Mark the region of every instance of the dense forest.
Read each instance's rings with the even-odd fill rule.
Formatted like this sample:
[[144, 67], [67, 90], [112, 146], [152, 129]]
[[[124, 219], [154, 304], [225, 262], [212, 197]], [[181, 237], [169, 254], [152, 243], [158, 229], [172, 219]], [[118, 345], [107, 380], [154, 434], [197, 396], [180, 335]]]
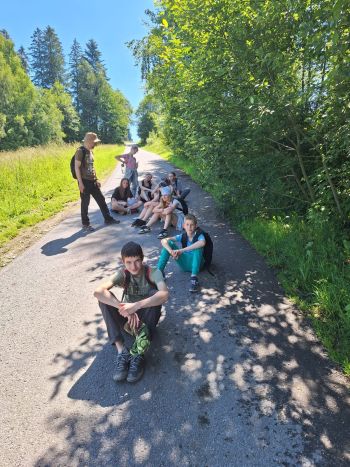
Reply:
[[128, 130], [132, 110], [130, 104], [119, 90], [114, 90], [109, 83], [107, 74], [98, 45], [92, 38], [88, 41], [84, 50], [75, 39], [69, 54], [69, 62], [67, 66], [61, 43], [54, 29], [49, 26], [43, 30], [37, 28], [31, 38], [31, 44], [27, 52], [22, 46], [16, 51], [8, 31], [0, 30], [0, 150], [12, 150], [20, 147], [46, 144], [50, 142], [69, 142], [81, 140], [86, 131], [97, 132], [104, 143], [119, 143], [128, 137]]
[[140, 67], [147, 87], [147, 95], [138, 110], [139, 122], [138, 132], [143, 141], [157, 133], [185, 164], [195, 166], [195, 176], [206, 189], [214, 193], [223, 212], [259, 247], [257, 239], [260, 234], [260, 250], [273, 259], [275, 267], [286, 276], [290, 294], [304, 300], [316, 319], [327, 346], [350, 373], [350, 297], [349, 293], [350, 263], [349, 221], [350, 211], [350, 21], [348, 0], [201, 0], [160, 0], [154, 12], [148, 11], [149, 33], [143, 39], [129, 44]]

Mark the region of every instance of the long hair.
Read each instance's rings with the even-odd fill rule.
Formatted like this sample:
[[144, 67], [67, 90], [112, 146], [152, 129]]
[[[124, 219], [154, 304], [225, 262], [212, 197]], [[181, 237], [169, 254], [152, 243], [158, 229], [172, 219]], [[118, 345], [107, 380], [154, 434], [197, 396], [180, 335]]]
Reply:
[[[132, 194], [130, 188], [130, 183], [128, 178], [122, 178], [120, 182], [119, 189], [119, 193], [122, 199], [126, 198], [124, 197], [131, 198], [132, 196]], [[127, 180], [128, 184], [127, 188], [125, 188], [121, 185], [123, 185], [123, 181]]]
[[166, 203], [163, 198], [163, 196], [161, 196], [160, 201], [161, 208], [163, 209], [167, 208], [171, 204], [173, 199], [172, 195], [168, 195], [170, 199], [169, 202]]

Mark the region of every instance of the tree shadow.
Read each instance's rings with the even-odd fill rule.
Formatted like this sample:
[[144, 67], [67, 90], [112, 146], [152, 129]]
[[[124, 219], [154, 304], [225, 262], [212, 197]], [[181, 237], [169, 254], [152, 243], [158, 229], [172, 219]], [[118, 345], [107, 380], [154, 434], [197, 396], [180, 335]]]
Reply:
[[[57, 465], [180, 466], [335, 466], [350, 465], [350, 403], [347, 383], [327, 357], [305, 318], [286, 299], [272, 272], [260, 257], [241, 236], [231, 231], [218, 215], [211, 199], [193, 183], [190, 196], [194, 198], [193, 211], [214, 240], [215, 278], [204, 272], [200, 275], [201, 294], [191, 296], [188, 291], [189, 274], [181, 273], [171, 260], [166, 271], [171, 294], [147, 359], [147, 367], [143, 379], [135, 385], [115, 384], [111, 379], [115, 362], [114, 348], [106, 343], [104, 324], [99, 314], [85, 325], [92, 327], [82, 339], [78, 348], [58, 354], [53, 363], [61, 368], [52, 378], [54, 398], [61, 390], [63, 381], [69, 377], [73, 383], [68, 393], [69, 398], [86, 404], [67, 416], [63, 410], [51, 414], [44, 427], [58, 439], [35, 462], [36, 467]], [[107, 261], [98, 263], [88, 271], [94, 275], [92, 282], [112, 272], [112, 265]], [[159, 246], [148, 247], [147, 258], [154, 265], [159, 255]], [[83, 368], [87, 370], [75, 381], [74, 374]], [[104, 246], [113, 248], [112, 236]], [[162, 161], [159, 165], [164, 170], [165, 165]]]

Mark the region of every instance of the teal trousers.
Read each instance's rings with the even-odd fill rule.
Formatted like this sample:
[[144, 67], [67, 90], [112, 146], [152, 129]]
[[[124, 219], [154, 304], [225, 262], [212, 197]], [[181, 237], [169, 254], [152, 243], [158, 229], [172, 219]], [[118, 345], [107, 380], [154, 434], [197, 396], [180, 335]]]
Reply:
[[[182, 253], [176, 260], [177, 263], [182, 270], [187, 272], [191, 272], [191, 275], [197, 276], [200, 270], [204, 263], [203, 252], [203, 248], [199, 248], [197, 249]], [[164, 271], [167, 263], [171, 255], [163, 246], [160, 256], [157, 267], [159, 270]], [[178, 245], [174, 241], [169, 241], [169, 245], [171, 249], [175, 250], [179, 249]]]

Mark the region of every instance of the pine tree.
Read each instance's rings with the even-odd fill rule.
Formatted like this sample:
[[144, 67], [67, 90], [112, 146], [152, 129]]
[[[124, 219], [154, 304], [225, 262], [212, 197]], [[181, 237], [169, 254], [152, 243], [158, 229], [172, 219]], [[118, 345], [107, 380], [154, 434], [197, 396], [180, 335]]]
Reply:
[[95, 40], [91, 39], [86, 43], [86, 48], [84, 52], [84, 57], [95, 72], [95, 73], [102, 72], [106, 79], [106, 77], [107, 77], [105, 68], [104, 63], [101, 58], [102, 55], [98, 48], [98, 46]]
[[79, 113], [81, 111], [79, 97], [81, 84], [79, 79], [80, 75], [79, 71], [79, 67], [83, 59], [83, 55], [82, 50], [80, 45], [76, 39], [74, 39], [69, 56], [69, 85], [70, 93], [72, 96], [73, 100], [76, 109]]
[[46, 75], [43, 83], [43, 87], [50, 88], [53, 86], [56, 81], [64, 85], [66, 80], [65, 77], [65, 63], [62, 46], [60, 41], [55, 31], [52, 27], [48, 26], [45, 30], [43, 34], [44, 46], [44, 57], [46, 69]]
[[11, 40], [11, 38], [7, 30], [6, 29], [2, 29], [1, 28], [0, 33], [5, 39], [10, 40]]
[[27, 54], [23, 46], [20, 46], [20, 47], [17, 52], [18, 55], [21, 61], [23, 67], [28, 74], [29, 72], [29, 59]]
[[46, 67], [44, 55], [44, 39], [42, 30], [36, 28], [31, 38], [30, 53], [30, 61], [32, 77], [32, 80], [34, 84], [40, 87], [44, 86], [45, 79]]

